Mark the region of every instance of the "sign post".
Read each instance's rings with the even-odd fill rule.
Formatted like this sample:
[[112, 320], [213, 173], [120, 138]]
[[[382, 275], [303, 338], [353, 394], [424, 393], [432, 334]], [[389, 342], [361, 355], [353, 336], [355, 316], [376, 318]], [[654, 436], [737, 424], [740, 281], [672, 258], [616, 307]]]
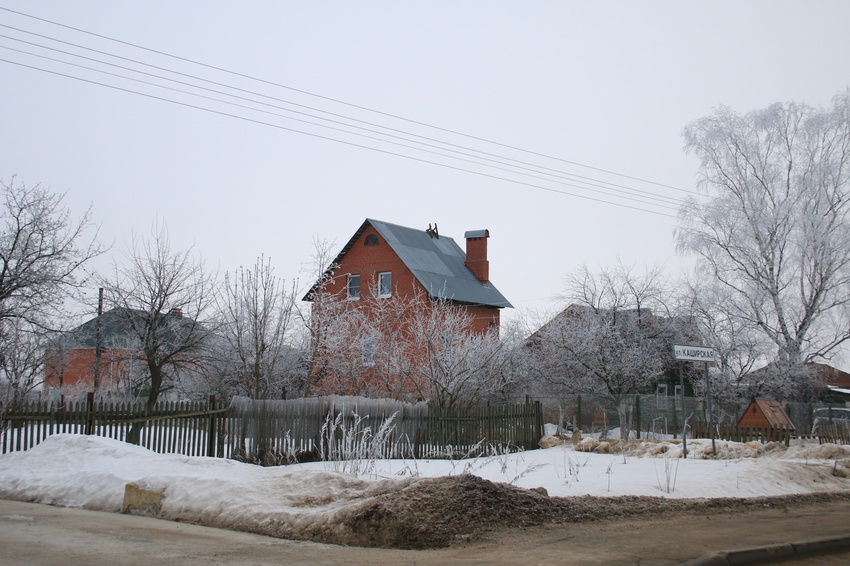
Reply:
[[715, 361], [713, 348], [685, 345], [673, 345], [674, 358], [679, 361], [679, 370], [681, 397], [681, 407], [682, 429], [683, 451], [684, 458], [687, 458], [686, 428], [685, 415], [683, 367], [685, 361], [704, 362], [706, 385], [706, 391], [707, 407], [709, 415], [709, 425], [710, 435], [712, 442], [712, 453], [716, 454], [715, 438], [709, 379], [708, 364]]

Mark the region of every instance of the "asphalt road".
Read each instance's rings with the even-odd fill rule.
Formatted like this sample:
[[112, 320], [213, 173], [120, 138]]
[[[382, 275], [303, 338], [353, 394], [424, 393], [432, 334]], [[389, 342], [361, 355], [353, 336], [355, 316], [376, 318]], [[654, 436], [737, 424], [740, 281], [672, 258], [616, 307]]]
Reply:
[[[490, 533], [489, 537], [444, 549], [424, 551], [357, 548], [288, 540], [141, 517], [0, 500], [0, 566], [37, 565], [111, 566], [157, 564], [180, 566], [303, 564], [449, 565], [476, 564], [656, 565], [679, 564], [709, 552], [767, 544], [850, 535], [850, 503], [844, 502], [824, 505], [689, 518], [625, 520], [574, 525], [555, 525]], [[810, 566], [850, 563], [850, 553], [811, 558], [799, 563]]]

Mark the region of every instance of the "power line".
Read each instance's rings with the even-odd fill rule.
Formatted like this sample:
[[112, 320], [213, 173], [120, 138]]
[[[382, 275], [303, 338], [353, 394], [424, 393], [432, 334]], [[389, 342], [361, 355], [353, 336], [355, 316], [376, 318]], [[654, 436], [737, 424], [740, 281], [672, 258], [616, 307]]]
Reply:
[[[0, 45], [4, 49], [131, 81], [213, 101], [340, 132], [355, 135], [369, 139], [468, 163], [485, 166], [510, 173], [515, 173], [532, 178], [608, 195], [645, 204], [658, 206], [674, 210], [682, 203], [669, 197], [660, 197], [650, 193], [644, 193], [638, 198], [633, 197], [628, 187], [625, 191], [589, 182], [585, 182], [595, 189], [569, 182], [554, 180], [527, 172], [534, 169], [512, 165], [513, 169], [490, 164], [497, 163], [504, 165], [501, 161], [485, 158], [462, 152], [454, 152], [475, 159], [483, 159], [492, 163], [484, 163], [414, 146], [312, 122], [227, 101], [165, 86], [160, 84], [81, 65], [34, 53]], [[177, 80], [53, 48], [0, 34], [0, 38], [5, 38], [94, 62], [191, 87], [290, 112], [291, 110], [239, 96]], [[355, 128], [380, 135], [388, 135], [376, 131], [335, 121], [330, 122]], [[444, 149], [438, 146], [424, 143], [413, 141], [435, 149]], [[390, 138], [412, 141], [399, 136], [389, 135]], [[301, 112], [294, 113], [315, 118], [315, 116]], [[611, 195], [611, 191], [627, 195]], [[565, 178], [555, 175], [556, 178]]]
[[517, 151], [620, 177], [690, 194], [698, 194], [693, 191], [624, 174], [532, 151], [453, 130], [433, 125], [337, 99], [263, 79], [184, 57], [168, 53], [72, 26], [0, 6], [2, 10], [39, 21], [145, 51], [251, 80], [350, 107], [414, 124]]
[[[239, 92], [355, 122], [351, 124], [190, 83], [4, 35], [0, 37], [139, 74], [259, 105], [366, 132], [391, 139], [385, 139], [288, 116], [175, 88], [8, 47], [12, 51], [171, 91], [274, 116], [376, 141], [496, 170], [571, 187], [616, 198], [634, 201], [644, 205], [672, 209], [680, 205], [682, 200], [635, 188], [566, 172], [513, 158], [463, 146], [308, 106], [159, 66], [6, 25], [0, 24], [3, 27], [66, 45], [122, 60]], [[111, 85], [4, 59], [8, 63], [97, 85], [277, 128], [436, 165], [557, 193], [671, 217], [671, 215], [565, 191], [432, 161], [266, 122]], [[604, 172], [610, 174], [676, 190], [681, 189], [552, 157], [401, 117], [275, 83], [83, 30], [6, 8], [0, 9], [54, 25], [200, 66], [282, 88], [422, 126], [522, 152]], [[357, 124], [364, 124], [387, 131], [399, 133], [403, 136], [370, 129]], [[574, 184], [573, 179], [577, 179], [585, 185]]]
[[574, 197], [672, 218], [676, 216], [655, 211], [578, 194], [498, 176], [460, 167], [376, 148], [356, 143], [279, 125], [179, 101], [108, 84], [18, 62], [0, 58], [0, 62], [4, 62], [22, 67], [72, 79], [91, 84], [174, 104], [244, 121], [310, 136], [351, 146], [383, 153], [449, 169], [466, 172], [487, 178], [495, 179]]
[[[66, 45], [151, 68], [185, 77], [290, 105], [307, 109], [343, 119], [426, 140], [451, 147], [459, 148], [481, 154], [489, 157], [467, 156], [494, 162], [490, 157], [495, 157], [497, 162], [521, 169], [538, 170], [543, 174], [570, 180], [574, 178], [595, 187], [616, 192], [625, 192], [644, 196], [649, 199], [663, 201], [678, 207], [683, 203], [682, 199], [677, 199], [642, 190], [567, 172], [483, 151], [412, 133], [316, 108], [211, 80], [125, 57], [6, 25], [0, 24], [3, 27]], [[211, 90], [192, 84], [99, 60], [15, 38], [8, 36], [1, 37], [78, 57], [127, 70], [205, 90]], [[216, 93], [274, 107], [285, 111], [309, 116], [316, 119], [337, 123], [338, 121], [249, 99], [228, 93], [212, 90]], [[595, 190], [570, 183], [562, 183], [566, 185], [591, 191]], [[391, 137], [397, 136], [363, 128], [370, 132]], [[425, 145], [430, 145], [419, 141], [405, 138], [399, 138]], [[506, 161], [522, 164], [523, 167], [503, 163]], [[161, 52], [129, 44], [135, 47], [157, 53]], [[360, 126], [344, 123], [340, 123], [348, 127], [361, 128]], [[105, 38], [120, 43], [127, 43], [111, 38]], [[628, 200], [646, 201], [640, 198], [636, 199], [631, 198]], [[173, 56], [178, 59], [183, 60], [183, 58]], [[202, 63], [192, 63], [207, 66]], [[63, 24], [55, 24], [65, 27]], [[100, 37], [98, 34], [90, 34]]]

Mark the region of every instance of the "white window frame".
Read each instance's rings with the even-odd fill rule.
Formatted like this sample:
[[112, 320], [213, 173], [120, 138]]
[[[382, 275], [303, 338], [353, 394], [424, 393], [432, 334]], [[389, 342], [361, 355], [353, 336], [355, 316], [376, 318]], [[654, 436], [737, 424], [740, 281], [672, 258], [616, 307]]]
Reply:
[[668, 405], [668, 384], [657, 384], [656, 409], [666, 409]]
[[442, 333], [441, 339], [442, 343], [442, 349], [441, 353], [443, 362], [448, 363], [450, 362], [454, 352], [454, 347], [455, 335], [452, 331], [447, 331]]
[[377, 342], [377, 337], [373, 334], [367, 334], [362, 337], [361, 347], [362, 345], [362, 355], [361, 364], [365, 367], [375, 367], [375, 358]]
[[[361, 295], [361, 276], [358, 274], [349, 274], [347, 280], [346, 288], [348, 300], [359, 300]], [[356, 288], [356, 295], [351, 292]], [[352, 285], [356, 280], [356, 286]]]
[[[378, 272], [378, 298], [388, 298], [392, 296], [392, 272]], [[384, 279], [387, 279], [386, 283], [385, 284]]]

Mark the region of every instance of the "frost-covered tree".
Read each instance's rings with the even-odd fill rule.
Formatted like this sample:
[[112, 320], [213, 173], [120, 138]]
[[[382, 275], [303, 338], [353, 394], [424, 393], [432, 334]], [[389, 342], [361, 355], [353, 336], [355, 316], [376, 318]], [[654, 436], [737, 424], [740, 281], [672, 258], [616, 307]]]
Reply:
[[684, 130], [685, 149], [700, 158], [699, 185], [709, 199], [692, 200], [683, 206], [677, 236], [679, 249], [698, 256], [698, 279], [714, 278], [726, 290], [725, 311], [729, 323], [746, 332], [754, 328], [772, 343], [777, 361], [793, 366], [821, 358], [829, 358], [850, 336], [850, 147], [850, 90], [835, 96], [832, 108], [820, 109], [797, 103], [777, 104], [742, 115], [724, 107], [690, 125]]
[[417, 399], [417, 390], [402, 373], [403, 353], [401, 326], [409, 313], [408, 304], [396, 298], [392, 300], [379, 300], [371, 296], [363, 296], [360, 301], [348, 301], [338, 296], [326, 296], [314, 301], [310, 323], [316, 327], [311, 352], [311, 381], [314, 385], [312, 393], [356, 395], [374, 398], [390, 398], [408, 401]]
[[96, 240], [97, 232], [92, 225], [90, 208], [75, 220], [64, 203], [64, 195], [55, 193], [40, 185], [28, 186], [15, 182], [14, 178], [7, 184], [1, 180], [2, 194], [0, 208], [0, 413], [20, 401], [43, 381], [44, 346], [50, 330], [57, 327], [62, 316], [62, 306], [79, 284], [79, 275], [86, 263], [103, 252]]
[[311, 325], [314, 329], [311, 353], [311, 381], [314, 385], [313, 392], [381, 397], [410, 401], [426, 400], [440, 407], [467, 406], [498, 398], [504, 384], [500, 371], [502, 348], [496, 330], [483, 334], [474, 332], [472, 315], [463, 307], [446, 300], [430, 298], [412, 289], [408, 294], [396, 293], [390, 298], [380, 298], [378, 293], [363, 293], [358, 301], [349, 301], [337, 296], [314, 297]]
[[25, 320], [18, 318], [0, 319], [0, 343], [2, 347], [0, 358], [0, 416], [23, 401], [29, 393], [42, 384], [44, 377], [44, 348], [46, 341], [46, 335], [34, 328]]
[[[700, 341], [699, 345], [714, 348], [715, 361], [711, 370], [711, 388], [714, 398], [725, 401], [739, 401], [761, 394], [758, 388], [753, 388], [749, 376], [752, 371], [764, 363], [770, 347], [767, 338], [754, 327], [735, 315], [734, 298], [728, 288], [712, 280], [708, 280], [684, 285], [686, 293], [679, 311], [686, 314]], [[705, 384], [701, 381], [694, 384], [696, 391], [701, 392]]]
[[71, 290], [79, 283], [78, 276], [85, 264], [103, 252], [96, 240], [97, 232], [91, 223], [91, 209], [85, 211], [80, 218], [74, 219], [64, 203], [64, 195], [55, 193], [40, 185], [29, 186], [14, 183], [14, 177], [9, 184], [1, 181], [3, 200], [0, 210], [0, 319], [17, 318], [42, 327], [54, 316]]
[[196, 371], [206, 360], [206, 346], [216, 329], [212, 321], [202, 321], [213, 305], [215, 286], [213, 277], [207, 273], [202, 260], [190, 249], [184, 251], [172, 249], [166, 227], [157, 222], [149, 238], [135, 238], [125, 254], [124, 263], [115, 265], [111, 277], [101, 279], [106, 303], [112, 307], [112, 312], [125, 325], [128, 338], [126, 348], [134, 350], [133, 359], [126, 362], [141, 368], [139, 387], [149, 390], [148, 406], [153, 407], [162, 392], [174, 387], [181, 373]]
[[659, 381], [672, 356], [672, 346], [679, 330], [678, 319], [668, 313], [669, 299], [660, 269], [650, 269], [639, 275], [631, 268], [620, 265], [594, 274], [585, 266], [568, 277], [568, 307], [534, 334], [528, 343], [534, 359], [531, 367], [557, 391], [580, 394], [588, 394], [605, 399], [616, 407], [624, 431], [627, 435], [632, 396]]
[[403, 342], [401, 367], [408, 379], [419, 391], [420, 397], [439, 407], [467, 407], [497, 398], [506, 385], [501, 369], [503, 352], [497, 329], [492, 329], [483, 335], [473, 331], [473, 317], [463, 306], [454, 304], [444, 299], [432, 299], [426, 307], [417, 306], [420, 302], [413, 299], [405, 331], [406, 336]]
[[232, 274], [226, 274], [222, 293], [217, 306], [219, 326], [216, 346], [212, 349], [208, 366], [204, 371], [218, 382], [219, 389], [224, 393], [247, 396], [254, 399], [284, 399], [301, 391], [306, 374], [305, 355], [299, 333], [301, 325], [296, 313], [297, 290], [295, 283], [287, 288], [286, 282], [275, 275], [270, 260], [259, 257], [251, 269], [241, 268]]

